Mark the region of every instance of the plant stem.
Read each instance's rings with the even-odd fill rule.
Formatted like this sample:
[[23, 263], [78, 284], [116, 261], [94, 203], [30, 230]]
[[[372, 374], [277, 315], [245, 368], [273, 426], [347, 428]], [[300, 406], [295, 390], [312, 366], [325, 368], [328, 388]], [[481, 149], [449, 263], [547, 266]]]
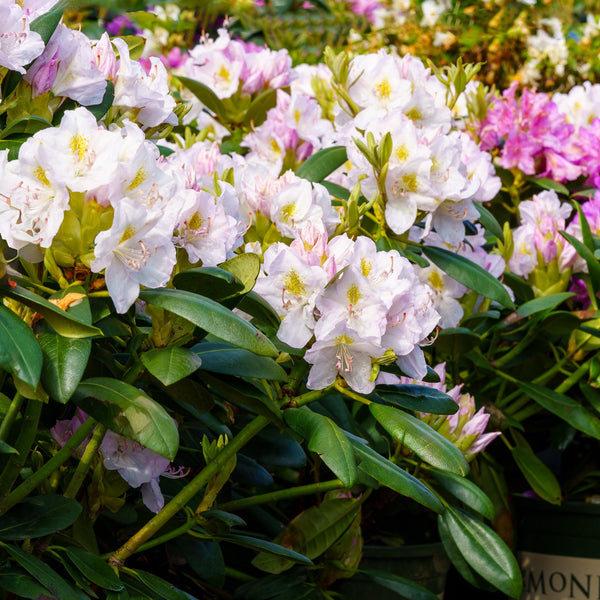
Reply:
[[363, 404], [368, 405], [373, 402], [361, 396], [342, 386], [337, 382], [334, 385], [335, 389], [344, 395], [350, 398]]
[[93, 434], [90, 441], [86, 447], [78, 465], [63, 495], [68, 498], [75, 498], [86, 476], [93, 458], [106, 432], [106, 426], [99, 424]]
[[27, 458], [36, 436], [43, 403], [39, 400], [35, 399], [29, 399], [23, 415], [23, 422], [18, 436], [14, 446], [18, 453], [11, 455], [0, 476], [0, 508], [4, 500], [9, 493], [18, 476], [21, 469], [25, 466]]
[[0, 425], [0, 441], [6, 442], [7, 440], [13, 424], [25, 398], [21, 394], [17, 392], [13, 398], [6, 414]]
[[520, 341], [510, 350], [497, 360], [490, 363], [496, 368], [501, 368], [524, 351], [533, 341], [537, 333], [534, 327], [531, 327]]
[[275, 501], [309, 495], [320, 492], [326, 492], [331, 490], [340, 489], [344, 487], [342, 483], [338, 478], [334, 480], [310, 484], [263, 494], [231, 501], [218, 505], [218, 509], [223, 511], [232, 512], [243, 509], [248, 507]]
[[89, 417], [84, 423], [75, 431], [71, 437], [59, 451], [40, 468], [21, 484], [0, 503], [0, 514], [5, 512], [24, 498], [72, 456], [72, 454], [91, 432], [97, 423], [93, 418]]
[[330, 392], [330, 388], [324, 388], [326, 389], [312, 391], [295, 397], [290, 400], [290, 406], [295, 408], [303, 406], [312, 402], [320, 399]]
[[109, 560], [112, 565], [120, 568], [126, 559], [139, 549], [139, 547], [151, 538], [193, 498], [219, 471], [237, 452], [243, 446], [269, 423], [269, 419], [263, 416], [257, 416], [243, 428], [203, 470], [187, 485], [163, 507], [161, 511], [139, 530], [117, 550], [113, 553]]

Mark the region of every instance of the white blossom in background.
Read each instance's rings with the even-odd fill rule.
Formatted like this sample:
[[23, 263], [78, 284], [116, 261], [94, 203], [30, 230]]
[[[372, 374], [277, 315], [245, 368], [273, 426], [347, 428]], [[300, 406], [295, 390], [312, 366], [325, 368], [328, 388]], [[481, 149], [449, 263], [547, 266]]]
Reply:
[[4, 0], [0, 5], [0, 66], [25, 74], [25, 66], [38, 57], [44, 51], [44, 42], [38, 33], [30, 30], [30, 24], [32, 17], [21, 5], [13, 0]]

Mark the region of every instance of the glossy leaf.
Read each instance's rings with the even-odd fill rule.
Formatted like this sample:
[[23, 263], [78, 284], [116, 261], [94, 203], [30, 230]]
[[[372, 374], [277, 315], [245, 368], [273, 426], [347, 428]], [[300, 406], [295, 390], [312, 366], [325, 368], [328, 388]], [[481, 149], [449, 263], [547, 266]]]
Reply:
[[596, 292], [600, 290], [600, 263], [594, 255], [593, 251], [588, 248], [587, 246], [572, 235], [564, 231], [558, 232], [574, 247], [580, 257], [586, 262], [593, 287]]
[[479, 294], [497, 302], [502, 306], [508, 308], [514, 308], [514, 305], [502, 283], [482, 267], [460, 255], [445, 249], [432, 246], [423, 246], [423, 252], [427, 258], [452, 278]]
[[69, 311], [65, 311], [42, 297], [20, 286], [16, 286], [15, 288], [7, 287], [1, 290], [3, 294], [31, 308], [43, 316], [50, 325], [61, 335], [72, 338], [83, 338], [93, 336], [102, 335], [102, 331], [77, 317], [73, 316]]
[[560, 484], [552, 472], [528, 447], [516, 446], [511, 449], [512, 456], [517, 465], [534, 491], [543, 499], [550, 503], [557, 505], [561, 503], [561, 493]]
[[249, 314], [260, 322], [273, 328], [278, 329], [281, 321], [280, 317], [273, 309], [263, 298], [253, 291], [250, 291], [242, 297], [237, 305], [237, 308]]
[[495, 236], [504, 244], [504, 237], [502, 229], [495, 216], [482, 204], [478, 202], [474, 202], [473, 205], [479, 213], [479, 221], [483, 226], [484, 228]]
[[195, 600], [193, 596], [183, 592], [172, 584], [151, 573], [137, 569], [127, 569], [127, 573], [137, 579], [164, 600]]
[[248, 292], [253, 288], [260, 271], [260, 258], [255, 254], [250, 252], [235, 256], [225, 262], [218, 264], [220, 268], [233, 275], [236, 279], [236, 281], [241, 283], [242, 289], [240, 293], [244, 294]]
[[18, 598], [24, 598], [37, 600], [42, 595], [48, 596], [51, 593], [47, 589], [28, 575], [26, 571], [14, 568], [7, 567], [0, 570], [0, 589], [10, 592]]
[[7, 551], [11, 558], [28, 572], [39, 582], [50, 591], [51, 595], [62, 600], [81, 600], [79, 594], [63, 579], [51, 568], [43, 561], [18, 547], [7, 544], [2, 544], [2, 547]]
[[570, 195], [568, 188], [563, 184], [552, 179], [547, 177], [539, 177], [531, 176], [526, 178], [529, 181], [537, 185], [542, 188], [547, 190], [551, 190], [566, 196]]
[[226, 110], [224, 104], [210, 88], [202, 83], [186, 77], [180, 76], [176, 78], [191, 92], [198, 98], [203, 105], [218, 116], [222, 121], [226, 120]]
[[131, 60], [138, 60], [142, 56], [146, 43], [146, 39], [141, 35], [120, 35], [119, 37], [124, 40], [127, 44]]
[[443, 521], [465, 560], [474, 571], [501, 591], [512, 598], [519, 598], [522, 590], [522, 580], [519, 566], [512, 552], [495, 532], [480, 521], [460, 509], [453, 507], [448, 507], [438, 518]]
[[461, 475], [466, 475], [469, 470], [468, 464], [462, 453], [450, 441], [443, 437], [425, 423], [413, 416], [389, 406], [370, 404], [369, 409], [378, 422], [399, 442], [409, 448], [424, 461], [438, 468]]
[[0, 139], [4, 139], [12, 135], [19, 134], [27, 134], [31, 135], [48, 127], [52, 127], [52, 123], [41, 117], [32, 115], [21, 117], [10, 122], [0, 133]]
[[167, 386], [177, 382], [195, 372], [202, 365], [202, 360], [196, 353], [189, 349], [185, 348], [172, 346], [172, 347], [154, 349], [145, 352], [141, 354], [141, 361], [145, 368], [164, 385]]
[[244, 124], [249, 127], [257, 127], [263, 123], [267, 117], [267, 113], [270, 109], [275, 107], [277, 102], [277, 90], [273, 89], [267, 89], [256, 97], [251, 103], [246, 112], [244, 119]]
[[519, 306], [515, 314], [517, 317], [522, 318], [532, 315], [545, 310], [550, 310], [555, 308], [574, 295], [574, 293], [564, 292], [536, 298], [525, 303]]
[[415, 477], [387, 459], [365, 444], [351, 438], [351, 442], [360, 461], [359, 467], [378, 482], [403, 495], [409, 497], [435, 512], [443, 512], [443, 506], [438, 498], [428, 487]]
[[0, 517], [0, 540], [21, 540], [41, 537], [69, 527], [75, 522], [82, 509], [81, 505], [75, 500], [58, 495], [48, 494], [29, 498], [18, 504]]
[[16, 449], [5, 442], [1, 440], [0, 441], [0, 454], [18, 454], [18, 452]]
[[203, 342], [193, 346], [191, 350], [197, 355], [202, 362], [201, 370], [231, 375], [271, 380], [286, 381], [287, 375], [283, 368], [278, 365], [273, 359], [263, 356], [259, 356], [253, 353], [224, 342]]
[[75, 404], [108, 428], [139, 443], [172, 461], [178, 451], [179, 439], [177, 428], [173, 420], [163, 407], [135, 387], [122, 381], [109, 378], [92, 378], [84, 381], [79, 385], [73, 397]]
[[310, 450], [318, 454], [323, 461], [343, 483], [344, 487], [349, 488], [356, 483], [357, 476], [356, 463], [352, 446], [349, 440], [339, 427], [329, 418], [314, 412], [307, 408], [289, 408], [284, 411], [284, 419], [288, 426], [306, 440]]
[[403, 598], [411, 600], [437, 600], [438, 596], [429, 590], [411, 580], [399, 576], [389, 572], [372, 569], [362, 570], [361, 568], [360, 573], [368, 577], [368, 579], [384, 588], [397, 593]]
[[233, 274], [218, 267], [198, 267], [185, 270], [174, 276], [173, 283], [177, 289], [185, 290], [197, 294], [216, 300], [220, 300], [232, 297], [241, 293], [243, 289], [243, 283], [236, 278]]
[[398, 385], [380, 385], [375, 388], [374, 393], [387, 403], [412, 410], [436, 414], [453, 414], [457, 412], [458, 406], [456, 402], [447, 394], [437, 389], [423, 385], [413, 384], [400, 384]]
[[306, 556], [287, 547], [273, 542], [249, 536], [237, 534], [224, 534], [218, 536], [218, 539], [236, 544], [237, 545], [261, 552], [265, 552], [273, 556], [295, 563], [310, 565], [314, 563]]
[[81, 549], [74, 547], [66, 547], [63, 551], [76, 568], [88, 579], [93, 583], [105, 589], [116, 591], [123, 589], [123, 584], [110, 566], [103, 559], [96, 555]]
[[[361, 504], [353, 499], [336, 498], [323, 501], [320, 505], [312, 507], [302, 512], [291, 521], [277, 539], [285, 547], [290, 548], [310, 559], [317, 558], [333, 545], [352, 523]], [[294, 565], [290, 560], [259, 554], [251, 563], [256, 567], [270, 573], [280, 573]]]
[[43, 357], [41, 348], [33, 332], [21, 318], [10, 309], [0, 303], [0, 338], [2, 342], [0, 346], [0, 367], [34, 388], [38, 385], [41, 374]]
[[307, 159], [296, 171], [296, 175], [312, 182], [319, 182], [324, 179], [339, 167], [345, 163], [347, 159], [347, 154], [345, 146], [334, 146], [320, 150]]
[[149, 303], [160, 307], [186, 319], [223, 340], [260, 355], [278, 357], [278, 351], [272, 343], [266, 336], [247, 321], [214, 301], [182, 290], [166, 289], [142, 290], [139, 298]]
[[91, 350], [91, 339], [85, 339], [67, 338], [52, 332], [47, 332], [39, 335], [39, 342], [43, 355], [43, 361], [42, 374], [44, 387], [52, 398], [62, 403], [66, 403], [71, 397], [80, 382], [87, 365]]
[[486, 494], [474, 483], [468, 479], [449, 472], [435, 469], [431, 469], [430, 472], [432, 476], [439, 485], [467, 506], [488, 519], [493, 520], [495, 516], [495, 510], [492, 502]]
[[600, 420], [592, 413], [574, 400], [549, 388], [530, 382], [525, 382], [519, 381], [517, 384], [527, 395], [542, 407], [556, 415], [575, 428], [595, 438], [600, 439]]
[[74, 0], [61, 0], [49, 11], [35, 19], [30, 25], [30, 29], [38, 33], [41, 37], [45, 44], [47, 44], [58, 25], [63, 15], [63, 12], [73, 7], [75, 3]]

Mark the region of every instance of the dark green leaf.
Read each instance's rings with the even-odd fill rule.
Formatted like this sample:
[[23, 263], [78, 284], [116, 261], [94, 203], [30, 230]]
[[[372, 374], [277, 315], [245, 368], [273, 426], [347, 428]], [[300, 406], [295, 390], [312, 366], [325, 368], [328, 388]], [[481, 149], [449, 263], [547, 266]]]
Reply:
[[286, 562], [290, 561], [301, 564], [312, 565], [312, 561], [304, 555], [289, 548], [276, 543], [261, 539], [239, 534], [223, 534], [218, 536], [219, 540], [227, 541], [240, 546], [267, 553], [274, 556], [285, 559]]
[[139, 295], [142, 300], [174, 313], [190, 321], [196, 325], [223, 340], [260, 355], [278, 357], [278, 351], [266, 336], [247, 321], [214, 301], [182, 290], [168, 289], [164, 288], [155, 290], [142, 290]]
[[14, 448], [5, 442], [1, 440], [0, 441], [0, 454], [14, 454], [14, 453], [18, 454], [18, 451]]
[[242, 293], [243, 285], [234, 275], [218, 267], [198, 267], [185, 270], [175, 275], [173, 282], [174, 286], [178, 289], [184, 290], [216, 300], [226, 299]]
[[185, 593], [170, 583], [151, 573], [136, 569], [127, 569], [127, 573], [138, 579], [142, 583], [158, 595], [161, 599], [168, 600], [195, 600], [193, 597]]
[[226, 109], [221, 99], [207, 86], [202, 83], [186, 77], [180, 76], [177, 79], [193, 94], [197, 97], [204, 106], [217, 115], [221, 121], [226, 121]]
[[284, 420], [291, 429], [307, 440], [309, 450], [317, 453], [323, 461], [343, 483], [344, 487], [351, 488], [356, 482], [357, 476], [356, 463], [352, 446], [348, 439], [339, 427], [329, 418], [313, 412], [308, 407], [295, 409], [291, 408], [284, 411]]
[[443, 506], [438, 498], [426, 485], [397, 465], [393, 463], [366, 445], [351, 438], [351, 442], [360, 460], [359, 467], [377, 481], [402, 495], [409, 497], [436, 512], [443, 512]]
[[58, 3], [48, 12], [36, 18], [30, 25], [30, 29], [38, 33], [41, 37], [45, 44], [47, 44], [58, 25], [62, 17], [65, 10], [72, 8], [74, 4], [74, 0], [63, 0]]
[[457, 357], [471, 350], [480, 344], [480, 339], [478, 335], [469, 329], [462, 327], [446, 328], [441, 330], [435, 341], [435, 348], [441, 352]]
[[37, 600], [42, 595], [48, 596], [50, 593], [47, 589], [33, 579], [23, 570], [8, 567], [0, 570], [0, 589], [10, 592], [18, 598], [24, 598]]
[[34, 334], [24, 321], [11, 310], [0, 303], [0, 338], [2, 342], [0, 346], [0, 367], [12, 374], [32, 387], [36, 388], [40, 380], [42, 365], [42, 352], [39, 344]]
[[372, 403], [369, 407], [370, 411], [380, 424], [399, 442], [409, 448], [423, 460], [441, 469], [461, 475], [466, 475], [470, 469], [465, 458], [458, 448], [422, 421], [404, 412], [392, 407]]
[[14, 561], [18, 563], [38, 581], [49, 590], [52, 595], [57, 599], [64, 600], [81, 600], [79, 594], [64, 580], [52, 569], [40, 559], [17, 547], [7, 544], [2, 544], [3, 548], [7, 551]]
[[543, 499], [550, 503], [559, 505], [561, 502], [561, 493], [560, 484], [552, 472], [528, 447], [516, 446], [511, 449], [512, 455], [519, 468], [534, 491]]
[[202, 360], [202, 370], [237, 376], [283, 381], [287, 381], [287, 374], [273, 359], [263, 356], [259, 356], [253, 353], [224, 342], [202, 342], [192, 347], [193, 352]]
[[257, 127], [263, 123], [266, 119], [268, 110], [276, 106], [277, 98], [277, 91], [274, 89], [267, 89], [256, 97], [251, 103], [244, 117], [244, 124], [248, 127]]
[[237, 305], [237, 308], [249, 314], [259, 322], [268, 326], [278, 329], [281, 322], [280, 318], [271, 306], [260, 296], [253, 291], [248, 292], [250, 293], [245, 294]]
[[544, 408], [561, 418], [575, 428], [595, 438], [600, 439], [600, 420], [589, 411], [574, 400], [549, 388], [530, 382], [524, 382], [520, 381], [516, 384], [532, 399]]
[[542, 188], [547, 190], [551, 190], [569, 197], [570, 193], [567, 187], [561, 183], [556, 181], [553, 179], [545, 177], [539, 177], [531, 176], [526, 178], [528, 182], [529, 181], [537, 185]]
[[523, 318], [542, 311], [555, 308], [569, 298], [574, 296], [574, 293], [564, 292], [536, 298], [525, 303], [518, 307], [516, 313], [516, 317]]
[[346, 147], [342, 146], [332, 146], [321, 150], [309, 157], [297, 170], [296, 175], [312, 182], [319, 182], [324, 179], [339, 167], [345, 163], [347, 159]]
[[600, 263], [594, 255], [593, 251], [588, 248], [585, 244], [581, 242], [573, 236], [564, 231], [558, 232], [573, 246], [581, 258], [584, 259], [588, 267], [589, 274], [591, 279], [594, 291], [596, 292], [600, 291]]
[[0, 291], [5, 295], [31, 308], [42, 315], [50, 325], [54, 328], [56, 332], [65, 337], [76, 338], [83, 338], [93, 336], [102, 335], [102, 331], [79, 318], [71, 314], [71, 310], [65, 311], [47, 300], [23, 287], [17, 286], [15, 288], [9, 287], [4, 288]]
[[52, 494], [47, 494], [26, 499], [15, 506], [5, 514], [0, 517], [0, 540], [21, 540], [41, 537], [66, 528], [74, 523], [82, 509], [81, 505], [75, 500]]
[[439, 517], [446, 526], [456, 545], [465, 560], [475, 572], [504, 593], [513, 598], [519, 598], [522, 590], [522, 580], [519, 566], [511, 551], [496, 533], [480, 521], [460, 509], [453, 507], [448, 507]]
[[423, 246], [423, 252], [426, 257], [452, 278], [479, 294], [497, 302], [503, 307], [514, 308], [514, 305], [502, 283], [480, 266], [462, 256], [445, 249], [432, 246]]
[[466, 505], [488, 519], [494, 519], [495, 511], [493, 504], [486, 494], [474, 483], [468, 479], [456, 475], [447, 471], [443, 471], [431, 468], [430, 473], [440, 486]]
[[359, 571], [375, 583], [398, 594], [402, 597], [411, 600], [437, 600], [438, 596], [422, 586], [410, 580], [391, 573], [374, 569], [361, 570]]
[[73, 564], [87, 579], [105, 589], [117, 591], [123, 589], [123, 584], [110, 566], [103, 559], [96, 555], [81, 549], [74, 547], [67, 547], [63, 550]]
[[5, 129], [1, 131], [0, 138], [3, 139], [16, 134], [29, 134], [31, 135], [39, 131], [52, 126], [52, 123], [40, 117], [32, 115], [21, 117], [10, 122]]
[[165, 409], [137, 388], [122, 381], [108, 378], [92, 378], [84, 381], [79, 385], [72, 400], [81, 408], [95, 419], [113, 431], [137, 442], [170, 460], [174, 459], [178, 449], [179, 437], [176, 425]]
[[164, 385], [167, 386], [183, 379], [197, 370], [201, 366], [202, 362], [201, 358], [194, 352], [186, 348], [172, 346], [165, 348], [160, 348], [147, 351], [141, 354], [141, 361], [145, 368]]
[[52, 398], [62, 403], [66, 403], [71, 397], [80, 381], [86, 368], [91, 351], [91, 339], [66, 338], [53, 332], [46, 332], [39, 335], [39, 343], [44, 357], [42, 373], [44, 387]]
[[504, 244], [504, 238], [502, 228], [492, 213], [482, 204], [478, 202], [474, 202], [473, 204], [479, 213], [479, 221], [483, 226], [484, 228], [495, 236]]
[[376, 387], [374, 393], [387, 403], [412, 410], [429, 413], [450, 415], [456, 413], [458, 409], [457, 403], [447, 394], [437, 389], [423, 385], [413, 384], [400, 384], [398, 385], [380, 385]]
[[8, 160], [12, 161], [18, 159], [19, 149], [26, 139], [21, 139], [17, 140], [0, 140], [0, 150], [9, 150], [8, 155]]

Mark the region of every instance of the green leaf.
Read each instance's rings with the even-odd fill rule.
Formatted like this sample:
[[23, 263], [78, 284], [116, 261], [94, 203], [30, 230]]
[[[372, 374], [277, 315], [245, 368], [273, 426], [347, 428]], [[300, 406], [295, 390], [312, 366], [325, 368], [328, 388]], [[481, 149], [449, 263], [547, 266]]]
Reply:
[[504, 244], [504, 237], [502, 228], [492, 213], [484, 206], [478, 202], [474, 202], [473, 204], [479, 213], [479, 222], [482, 224], [484, 228], [495, 236]]
[[221, 300], [233, 297], [242, 293], [243, 285], [234, 275], [218, 267], [195, 267], [197, 268], [188, 269], [179, 273], [174, 277], [173, 282], [174, 286], [178, 289], [184, 290], [216, 300]]
[[266, 302], [263, 298], [253, 291], [250, 291], [242, 297], [240, 301], [237, 305], [237, 308], [249, 314], [262, 324], [278, 329], [281, 323], [281, 319], [268, 302]]
[[0, 589], [10, 592], [18, 598], [24, 598], [36, 600], [43, 595], [47, 596], [51, 593], [47, 589], [33, 579], [23, 570], [15, 568], [6, 567], [0, 570]]
[[550, 178], [544, 177], [538, 177], [530, 176], [525, 179], [535, 184], [544, 189], [554, 191], [563, 195], [568, 196], [570, 195], [568, 188], [564, 185]]
[[[284, 546], [292, 549], [310, 559], [314, 559], [322, 554], [335, 543], [351, 524], [355, 517], [360, 506], [357, 500], [349, 498], [336, 498], [323, 501], [319, 506], [314, 506], [302, 512], [291, 521], [277, 539]], [[294, 565], [290, 560], [265, 555], [261, 553], [251, 563], [256, 567], [270, 573], [280, 573]]]
[[182, 84], [185, 87], [196, 96], [204, 106], [217, 115], [222, 122], [227, 120], [225, 105], [210, 88], [202, 83], [186, 77], [178, 76], [177, 78]]
[[479, 294], [497, 302], [503, 307], [514, 308], [514, 305], [502, 283], [480, 266], [462, 256], [445, 249], [432, 246], [423, 246], [423, 252], [427, 258], [452, 278]]
[[47, 44], [58, 25], [63, 15], [64, 11], [73, 6], [73, 0], [69, 1], [63, 0], [57, 4], [48, 12], [36, 18], [30, 25], [30, 29], [38, 33], [41, 37], [45, 44]]
[[324, 179], [339, 167], [345, 163], [347, 159], [347, 154], [345, 146], [333, 146], [320, 150], [307, 159], [296, 171], [296, 175], [312, 182], [319, 182]]
[[145, 352], [141, 354], [141, 361], [145, 368], [164, 385], [167, 386], [183, 379], [197, 370], [201, 366], [202, 362], [201, 358], [192, 350], [185, 348], [172, 346], [172, 347], [154, 349]]
[[24, 139], [17, 140], [0, 140], [0, 150], [9, 150], [8, 155], [8, 160], [10, 161], [18, 159], [19, 150], [21, 146], [26, 140]]
[[173, 460], [178, 450], [179, 438], [177, 428], [173, 420], [163, 407], [132, 385], [115, 379], [98, 377], [85, 380], [78, 387], [73, 397], [74, 403], [98, 421], [113, 431], [137, 442], [164, 457]]
[[480, 344], [480, 337], [475, 333], [469, 329], [464, 327], [457, 327], [455, 328], [446, 328], [441, 330], [435, 342], [435, 348], [441, 352], [457, 357], [468, 352]]
[[435, 512], [442, 512], [444, 508], [437, 496], [422, 482], [366, 445], [351, 438], [351, 442], [360, 460], [359, 467], [377, 481], [402, 495], [409, 497]]
[[528, 301], [519, 306], [515, 314], [518, 318], [523, 318], [542, 311], [555, 308], [574, 295], [573, 293], [565, 292], [541, 297]]
[[241, 283], [243, 287], [240, 293], [244, 294], [248, 292], [253, 288], [260, 271], [260, 259], [255, 253], [245, 253], [236, 256], [218, 265], [222, 269], [234, 275], [237, 281]]
[[600, 439], [600, 420], [589, 411], [574, 400], [549, 388], [530, 382], [525, 382], [519, 381], [517, 384], [521, 390], [542, 407], [556, 415], [575, 428], [595, 438]]
[[62, 403], [66, 403], [71, 397], [79, 383], [87, 366], [92, 344], [90, 339], [81, 339], [67, 338], [52, 332], [48, 332], [39, 334], [39, 342], [43, 355], [42, 375], [44, 387], [52, 398]]
[[284, 420], [291, 429], [307, 440], [309, 450], [318, 454], [323, 461], [343, 483], [344, 487], [349, 488], [356, 484], [357, 474], [356, 463], [351, 443], [339, 427], [329, 418], [313, 412], [308, 407], [302, 408], [289, 408], [284, 411]]
[[102, 331], [70, 313], [72, 309], [65, 311], [42, 297], [20, 286], [16, 286], [15, 288], [7, 287], [0, 290], [5, 295], [31, 308], [42, 315], [50, 325], [54, 328], [56, 332], [65, 337], [74, 338], [81, 338], [102, 335]]
[[559, 232], [575, 249], [580, 257], [584, 259], [588, 267], [589, 274], [591, 279], [594, 291], [596, 292], [600, 291], [600, 264], [594, 255], [593, 251], [588, 248], [585, 244], [581, 242], [573, 236], [564, 231]]
[[12, 374], [32, 387], [36, 388], [40, 380], [42, 365], [42, 352], [39, 344], [34, 334], [24, 321], [11, 310], [0, 303], [0, 338], [2, 342], [0, 346], [0, 367]]
[[114, 86], [111, 81], [107, 81], [106, 88], [101, 102], [95, 105], [90, 105], [86, 107], [94, 116], [98, 121], [103, 117], [104, 117], [113, 104], [115, 95], [114, 94]]
[[380, 385], [375, 388], [374, 393], [381, 398], [384, 402], [412, 410], [429, 413], [449, 415], [456, 413], [458, 409], [458, 405], [448, 394], [444, 393], [437, 389], [423, 385], [413, 384], [400, 384], [398, 385]]
[[274, 89], [267, 89], [256, 97], [251, 103], [246, 112], [244, 119], [244, 124], [248, 127], [257, 127], [263, 123], [266, 119], [268, 110], [276, 106], [277, 98], [277, 91]]
[[164, 600], [195, 600], [193, 597], [183, 592], [172, 584], [151, 573], [137, 569], [128, 569], [126, 571], [128, 575], [133, 576], [146, 586], [160, 598]]
[[513, 598], [519, 598], [522, 590], [522, 580], [519, 566], [515, 558], [510, 550], [497, 534], [483, 523], [460, 509], [448, 506], [445, 512], [438, 517], [447, 527], [460, 552], [470, 567], [483, 578], [507, 595]]
[[191, 350], [197, 355], [202, 362], [201, 370], [237, 376], [282, 381], [287, 381], [287, 375], [283, 368], [272, 359], [264, 356], [259, 356], [253, 353], [224, 342], [203, 342], [193, 346]]
[[456, 475], [447, 471], [443, 471], [432, 468], [429, 472], [439, 485], [459, 500], [469, 507], [488, 519], [493, 520], [496, 512], [492, 502], [486, 494], [474, 483], [468, 479]]
[[262, 552], [291, 561], [301, 564], [312, 565], [312, 561], [304, 555], [279, 544], [269, 541], [244, 535], [236, 534], [224, 534], [217, 536], [217, 539], [230, 542], [237, 545]]
[[550, 503], [558, 505], [561, 503], [561, 492], [560, 485], [553, 473], [528, 447], [516, 446], [511, 449], [512, 456], [517, 465], [534, 491], [543, 499]]
[[265, 356], [278, 357], [278, 351], [272, 343], [265, 335], [244, 319], [212, 300], [186, 291], [165, 288], [153, 290], [142, 290], [139, 297], [150, 304], [158, 306], [188, 320], [203, 329], [223, 340], [260, 355]]
[[0, 517], [0, 540], [21, 540], [42, 537], [71, 526], [77, 518], [82, 509], [81, 505], [75, 500], [52, 494], [47, 494], [26, 499], [12, 508], [5, 514]]
[[39, 131], [52, 126], [52, 123], [41, 117], [30, 115], [21, 117], [10, 122], [0, 134], [0, 140], [16, 134], [27, 134], [31, 135]]
[[360, 573], [366, 576], [375, 583], [402, 596], [411, 600], [437, 600], [438, 596], [422, 586], [410, 580], [391, 573], [374, 569], [361, 570]]
[[118, 36], [126, 42], [128, 47], [130, 58], [133, 60], [138, 60], [142, 55], [146, 44], [146, 40], [143, 36], [139, 35], [127, 35], [123, 36]]
[[1, 440], [0, 441], [0, 454], [18, 454], [18, 451], [14, 448], [5, 442]]
[[103, 559], [96, 555], [81, 549], [74, 547], [66, 547], [63, 551], [76, 568], [88, 579], [93, 583], [103, 588], [115, 591], [119, 591], [123, 589], [123, 584], [110, 566]]
[[51, 568], [41, 560], [15, 546], [7, 544], [2, 544], [2, 546], [10, 555], [14, 561], [18, 563], [38, 581], [49, 590], [54, 597], [61, 600], [82, 600], [77, 592]]
[[369, 409], [378, 422], [399, 442], [409, 448], [423, 460], [438, 468], [461, 475], [466, 475], [469, 470], [468, 463], [459, 449], [448, 440], [440, 435], [427, 424], [413, 416], [392, 407], [373, 403], [369, 405]]

